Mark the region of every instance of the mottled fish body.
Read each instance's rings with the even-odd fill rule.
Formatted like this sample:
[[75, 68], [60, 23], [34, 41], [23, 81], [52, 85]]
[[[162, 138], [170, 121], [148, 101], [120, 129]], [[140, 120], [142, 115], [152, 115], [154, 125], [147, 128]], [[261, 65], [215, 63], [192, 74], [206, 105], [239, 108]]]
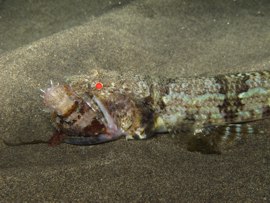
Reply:
[[[86, 95], [90, 102], [97, 97], [100, 103], [94, 102], [98, 109], [104, 117], [104, 111], [99, 110], [101, 105], [111, 117], [112, 121], [117, 127], [116, 133], [123, 132], [127, 139], [144, 139], [152, 136], [159, 132], [172, 132], [180, 130], [184, 126], [191, 126], [195, 134], [206, 133], [221, 126], [226, 126], [268, 118], [270, 117], [270, 71], [262, 71], [221, 75], [211, 77], [177, 78], [172, 79], [146, 76], [135, 75], [131, 73], [119, 73], [102, 69], [100, 70], [92, 70], [90, 74], [70, 77], [67, 81], [73, 92], [83, 101]], [[100, 89], [95, 88], [97, 83], [102, 83], [104, 88]], [[98, 133], [93, 128], [89, 135]], [[236, 126], [236, 132], [241, 130]], [[87, 144], [92, 144], [88, 140]], [[74, 136], [70, 134], [67, 136]]]

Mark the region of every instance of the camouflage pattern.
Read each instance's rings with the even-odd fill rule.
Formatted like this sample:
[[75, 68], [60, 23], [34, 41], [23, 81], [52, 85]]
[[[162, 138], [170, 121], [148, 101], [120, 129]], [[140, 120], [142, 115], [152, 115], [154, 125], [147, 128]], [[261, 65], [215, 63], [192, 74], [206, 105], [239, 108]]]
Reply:
[[[101, 70], [93, 70], [87, 75], [74, 76], [70, 77], [67, 81], [78, 95], [86, 94], [90, 97], [94, 95], [99, 98], [105, 105], [117, 123], [126, 133], [126, 139], [144, 139], [152, 136], [160, 132], [174, 132], [180, 130], [185, 126], [191, 126], [193, 130], [193, 134], [199, 134], [205, 131], [210, 126], [227, 126], [231, 124], [243, 123], [262, 119], [270, 117], [270, 71], [263, 71], [243, 73], [237, 73], [207, 77], [183, 78], [166, 78], [135, 75], [131, 73], [119, 73], [118, 72], [99, 69]], [[97, 90], [94, 85], [99, 82], [103, 83], [103, 89]], [[229, 131], [227, 127], [227, 135]]]

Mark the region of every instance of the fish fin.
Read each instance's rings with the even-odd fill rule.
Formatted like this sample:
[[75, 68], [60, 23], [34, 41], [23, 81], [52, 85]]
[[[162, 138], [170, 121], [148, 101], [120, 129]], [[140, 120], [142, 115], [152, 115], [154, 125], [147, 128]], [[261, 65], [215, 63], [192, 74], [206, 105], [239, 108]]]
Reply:
[[251, 136], [254, 132], [254, 128], [250, 124], [246, 123], [239, 124], [217, 125], [212, 125], [206, 126], [200, 129], [197, 128], [194, 133], [189, 139], [187, 145], [188, 143], [188, 151], [197, 151], [206, 154], [221, 154], [223, 150], [225, 150], [244, 142], [248, 136]]
[[151, 137], [150, 134], [146, 134], [145, 132], [145, 128], [143, 127], [139, 127], [141, 128], [138, 128], [134, 131], [136, 132], [132, 132], [126, 135], [126, 140], [143, 140], [148, 138]]

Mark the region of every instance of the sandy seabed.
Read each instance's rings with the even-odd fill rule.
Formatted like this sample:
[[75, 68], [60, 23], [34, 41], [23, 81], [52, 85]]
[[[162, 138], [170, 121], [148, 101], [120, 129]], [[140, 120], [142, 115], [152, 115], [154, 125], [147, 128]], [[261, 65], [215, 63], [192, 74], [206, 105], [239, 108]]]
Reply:
[[[232, 72], [270, 69], [270, 4], [268, 0], [207, 1], [162, 0], [90, 1], [82, 0], [74, 2], [67, 0], [56, 3], [52, 1], [41, 2], [21, 1], [2, 1], [0, 3], [0, 95], [1, 104], [0, 113], [0, 138], [12, 142], [39, 140], [48, 140], [53, 131], [48, 114], [42, 111], [43, 107], [39, 89], [49, 86], [49, 80], [63, 82], [66, 77], [77, 74], [87, 74], [91, 68], [101, 68], [120, 71], [130, 70], [137, 74], [149, 74], [170, 77], [178, 76], [189, 77], [200, 75], [209, 75]], [[47, 201], [140, 202], [270, 202], [270, 121], [258, 122], [258, 126], [264, 133], [257, 133], [240, 146], [231, 149], [219, 155], [205, 155], [188, 151], [170, 136], [161, 136], [147, 141], [129, 141], [121, 140], [101, 145], [82, 147], [63, 144], [57, 147], [51, 148], [44, 144], [10, 147], [0, 144], [0, 202]]]

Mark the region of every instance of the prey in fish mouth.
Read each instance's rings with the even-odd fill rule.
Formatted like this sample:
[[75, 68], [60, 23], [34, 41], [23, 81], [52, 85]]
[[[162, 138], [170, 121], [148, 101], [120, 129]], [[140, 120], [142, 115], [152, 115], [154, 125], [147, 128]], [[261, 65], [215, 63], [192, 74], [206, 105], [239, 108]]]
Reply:
[[51, 81], [51, 86], [45, 90], [42, 90], [43, 94], [43, 100], [46, 107], [51, 112], [53, 124], [56, 130], [54, 134], [49, 141], [49, 144], [53, 146], [63, 142], [65, 143], [77, 145], [89, 145], [102, 143], [118, 139], [125, 134], [123, 130], [119, 128], [103, 103], [96, 95], [85, 95], [82, 97], [76, 94], [69, 85], [53, 85]]

